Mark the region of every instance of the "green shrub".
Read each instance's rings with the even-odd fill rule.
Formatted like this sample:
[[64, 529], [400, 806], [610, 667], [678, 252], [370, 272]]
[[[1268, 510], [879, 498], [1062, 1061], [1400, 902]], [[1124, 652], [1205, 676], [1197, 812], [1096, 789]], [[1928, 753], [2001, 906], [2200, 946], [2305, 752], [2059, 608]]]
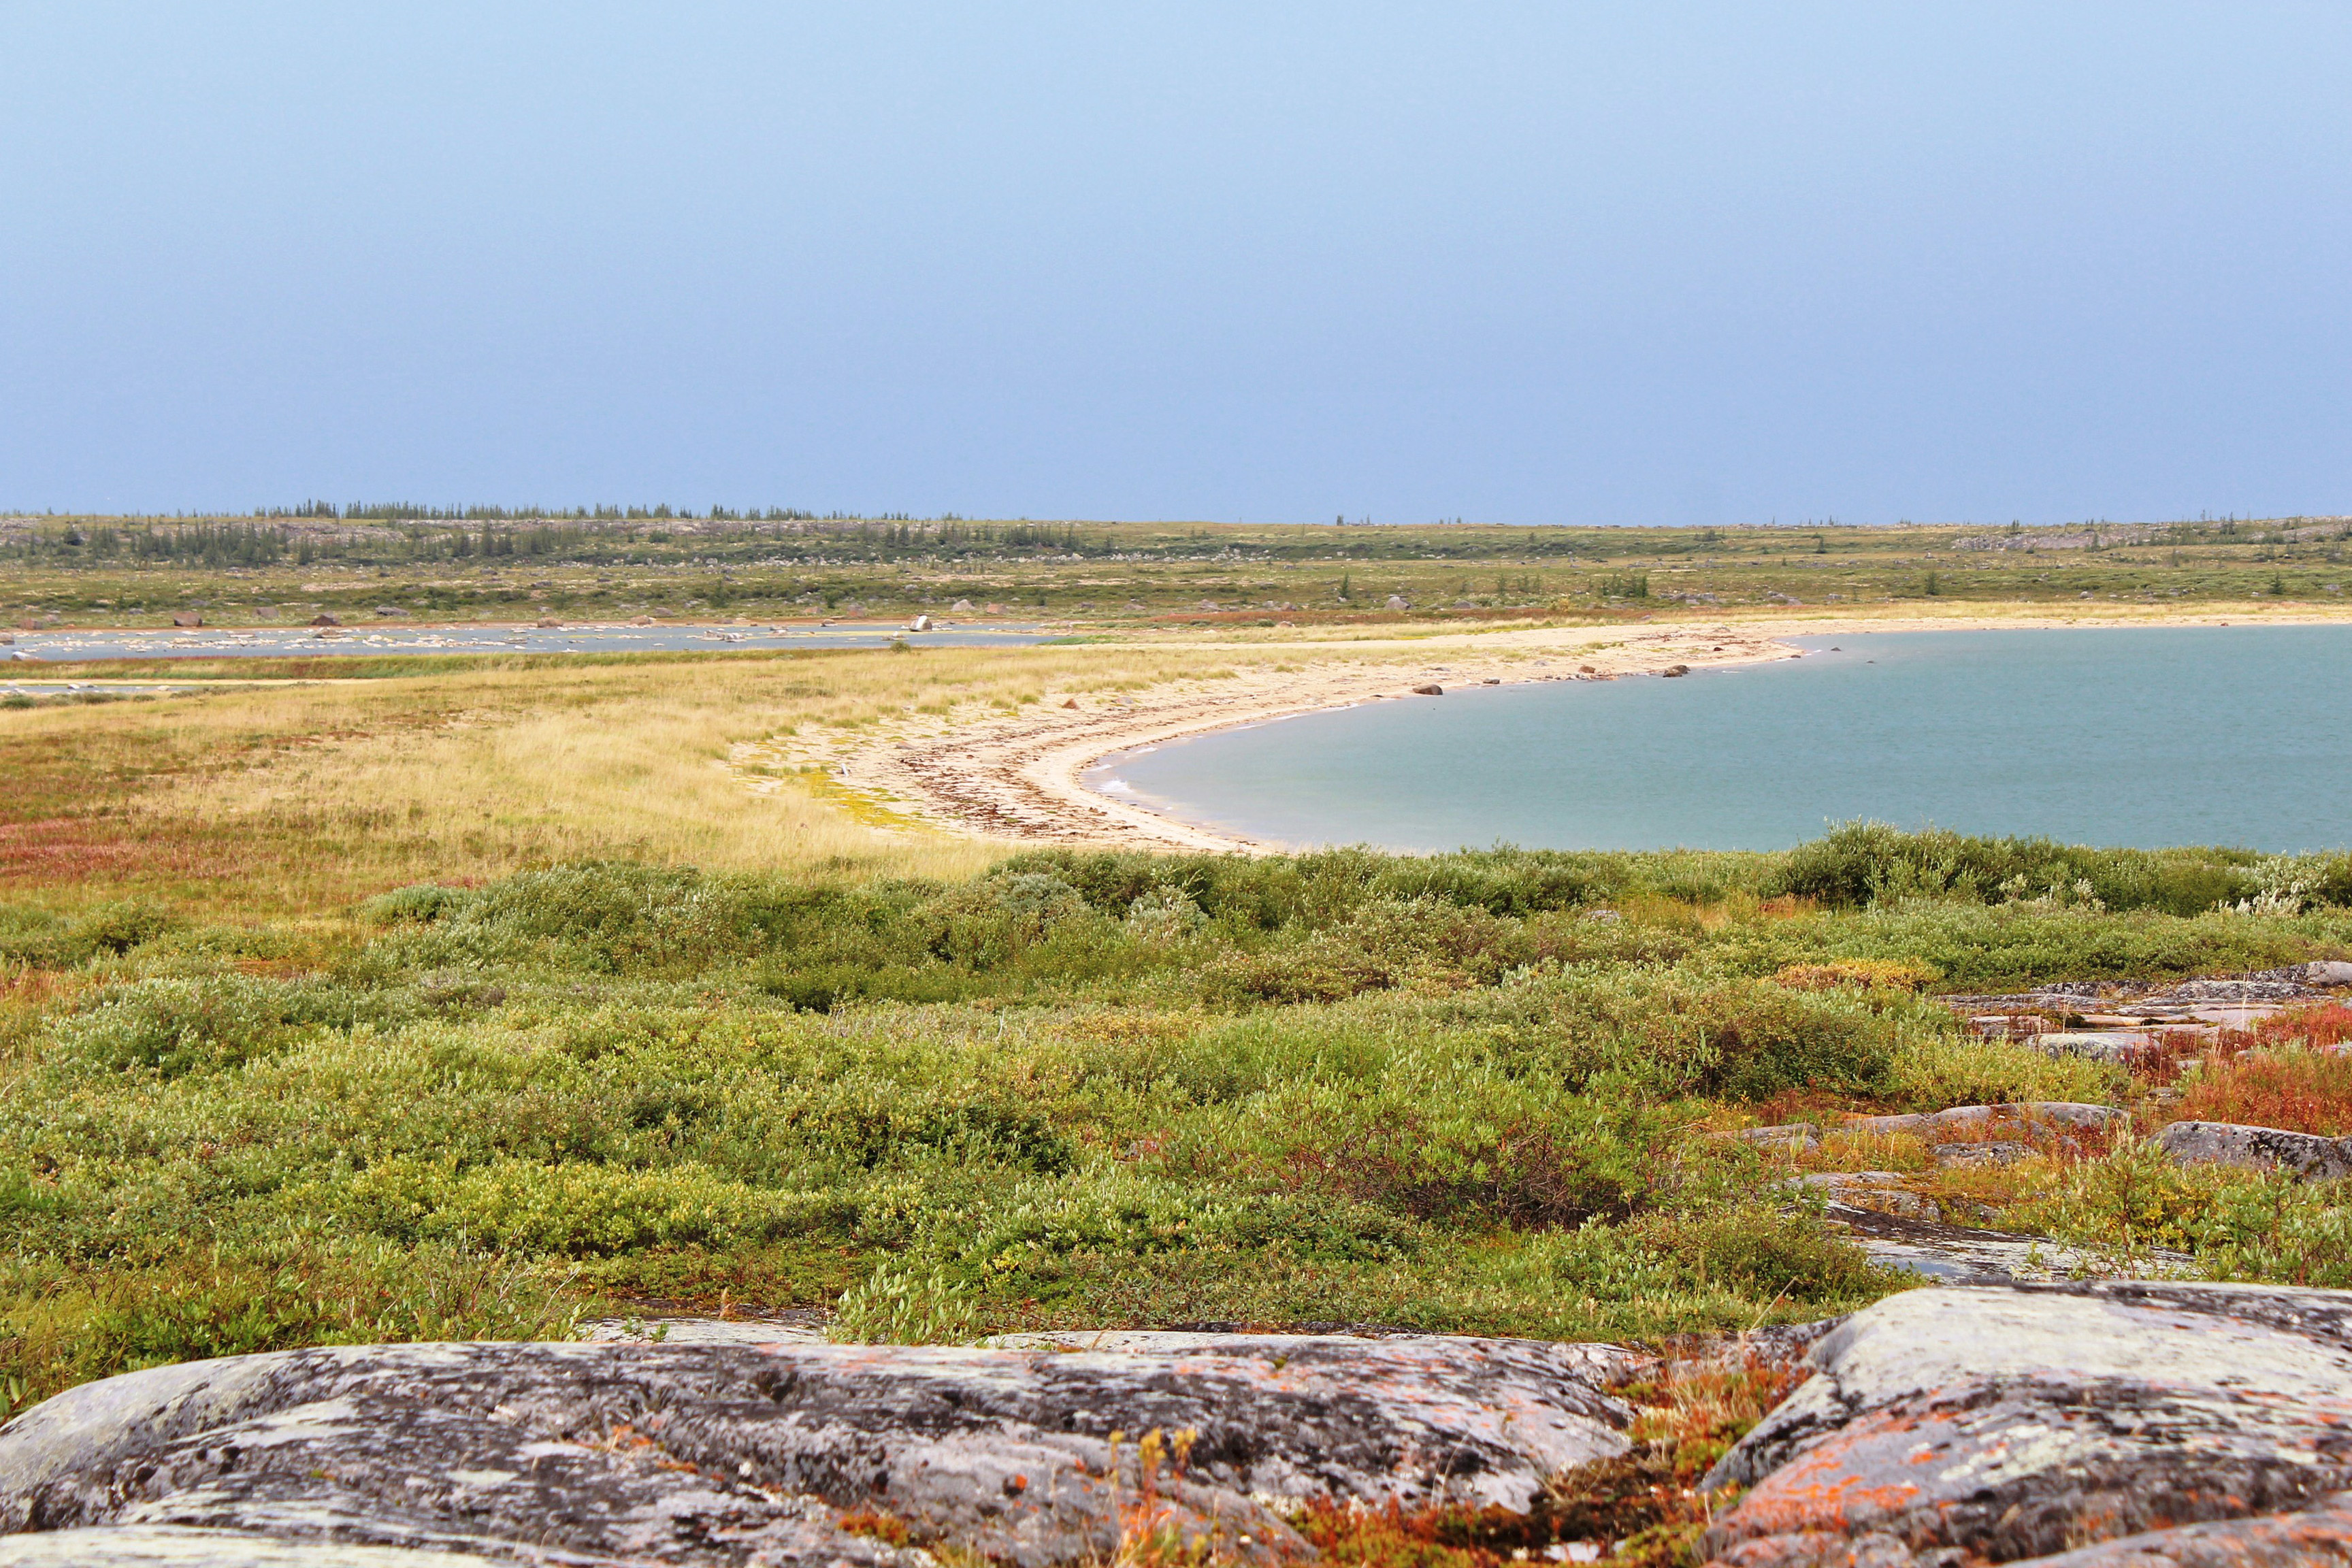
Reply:
[[848, 1214], [839, 1200], [816, 1194], [761, 1192], [690, 1163], [655, 1170], [629, 1170], [588, 1163], [549, 1164], [511, 1159], [458, 1173], [444, 1163], [402, 1155], [354, 1174], [341, 1191], [320, 1194], [370, 1230], [394, 1238], [449, 1241], [530, 1255], [595, 1257], [654, 1247], [726, 1247], [842, 1223]]
[[1937, 829], [1912, 834], [1878, 822], [1851, 822], [1788, 853], [1776, 889], [1844, 909], [1927, 896], [1976, 902], [2042, 901], [2098, 905], [2112, 910], [2156, 910], [2184, 916], [2203, 912], [2248, 891], [2254, 855], [2237, 851], [2193, 849], [2096, 849], [2060, 845], [2048, 839], [1976, 837]]
[[191, 1072], [234, 1068], [284, 1048], [306, 1031], [323, 1028], [348, 1031], [362, 1022], [393, 1023], [408, 1010], [398, 994], [369, 993], [315, 978], [283, 983], [228, 973], [196, 979], [152, 978], [104, 987], [51, 1029], [52, 1037], [65, 1052], [104, 1069], [146, 1068], [171, 1079]]
[[465, 909], [474, 897], [467, 889], [427, 883], [401, 888], [363, 900], [356, 911], [360, 921], [379, 927], [403, 923], [429, 924]]

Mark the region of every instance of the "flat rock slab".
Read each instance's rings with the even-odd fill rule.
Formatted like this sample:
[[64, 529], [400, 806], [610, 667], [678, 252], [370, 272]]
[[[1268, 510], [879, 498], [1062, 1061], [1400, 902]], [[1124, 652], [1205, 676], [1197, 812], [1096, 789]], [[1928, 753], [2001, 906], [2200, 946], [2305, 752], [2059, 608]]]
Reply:
[[[2352, 1489], [2352, 1293], [2222, 1284], [2106, 1282], [1919, 1290], [1890, 1298], [1844, 1321], [1810, 1352], [1817, 1373], [1742, 1439], [1706, 1480], [1753, 1487], [1709, 1531], [1704, 1545], [1718, 1563], [1741, 1568], [1820, 1568], [1835, 1563], [1881, 1568], [2026, 1561], [2079, 1549], [2062, 1561], [2114, 1567], [2331, 1560], [2328, 1556], [2249, 1556], [2262, 1541], [2342, 1536], [2337, 1494]], [[2124, 1556], [2121, 1537], [2151, 1535]]]
[[2179, 1121], [2165, 1127], [2154, 1140], [2162, 1152], [2179, 1163], [2214, 1163], [2252, 1169], [2284, 1171], [2306, 1180], [2335, 1180], [2352, 1173], [2352, 1140], [2272, 1128], [2207, 1121]]
[[234, 1531], [172, 1526], [115, 1526], [0, 1537], [0, 1568], [511, 1568], [512, 1559], [495, 1559], [476, 1554], [284, 1540]]
[[2192, 1260], [2183, 1254], [2154, 1249], [2127, 1269], [2117, 1261], [2045, 1237], [1957, 1226], [1872, 1205], [1867, 1192], [1832, 1189], [1822, 1216], [1877, 1265], [1920, 1275], [1941, 1283], [1971, 1285], [2046, 1281], [2080, 1275], [2097, 1276], [2147, 1272], [2169, 1277], [2189, 1271]]
[[1984, 1136], [1995, 1128], [2028, 1137], [2062, 1138], [2073, 1133], [2106, 1131], [2129, 1121], [2128, 1113], [2114, 1107], [2086, 1103], [2038, 1101], [2015, 1104], [1962, 1106], [1928, 1113], [1847, 1117], [1843, 1131], [1880, 1135], [1909, 1135], [1932, 1143]]
[[[1625, 1452], [1632, 1411], [1598, 1384], [1647, 1360], [1613, 1348], [1454, 1337], [1148, 1336], [1119, 1350], [637, 1343], [492, 1343], [327, 1347], [161, 1367], [71, 1389], [0, 1428], [0, 1531], [192, 1529], [302, 1543], [396, 1548], [551, 1565], [840, 1563], [861, 1568], [917, 1568], [932, 1561], [914, 1548], [939, 1542], [1026, 1568], [1112, 1557], [1139, 1521], [1226, 1556], [1276, 1556], [1298, 1547], [1279, 1510], [1306, 1500], [1528, 1508], [1559, 1470]], [[1147, 1477], [1139, 1448], [1152, 1431], [1188, 1457]]]

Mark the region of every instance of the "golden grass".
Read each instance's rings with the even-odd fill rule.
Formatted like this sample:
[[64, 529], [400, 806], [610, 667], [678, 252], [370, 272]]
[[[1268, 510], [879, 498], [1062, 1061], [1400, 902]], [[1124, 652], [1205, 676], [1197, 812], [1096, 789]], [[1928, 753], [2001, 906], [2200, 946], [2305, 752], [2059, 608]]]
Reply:
[[484, 879], [552, 861], [597, 857], [816, 875], [968, 877], [1009, 851], [902, 820], [816, 774], [749, 764], [797, 730], [814, 728], [889, 736], [904, 722], [1017, 709], [1046, 700], [1215, 677], [1229, 668], [1233, 649], [1084, 646], [1054, 648], [818, 652], [760, 660], [689, 658], [615, 666], [470, 670], [415, 678], [257, 686], [152, 702], [0, 711], [0, 761], [37, 758], [48, 771], [46, 797], [0, 827], [16, 837], [6, 881], [53, 904], [72, 905], [137, 889], [202, 901], [215, 913], [324, 910], [409, 880]]

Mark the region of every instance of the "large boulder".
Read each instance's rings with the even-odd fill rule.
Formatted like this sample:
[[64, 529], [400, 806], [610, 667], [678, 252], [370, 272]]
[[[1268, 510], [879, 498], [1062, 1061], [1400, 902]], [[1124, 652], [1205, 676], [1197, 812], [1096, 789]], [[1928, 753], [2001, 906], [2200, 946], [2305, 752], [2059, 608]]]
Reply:
[[444, 1344], [324, 1348], [236, 1357], [133, 1373], [68, 1391], [0, 1429], [0, 1531], [196, 1530], [289, 1543], [320, 1542], [583, 1565], [830, 1563], [913, 1568], [925, 1542], [1026, 1567], [1108, 1560], [1141, 1531], [1235, 1557], [1279, 1556], [1299, 1546], [1281, 1510], [1309, 1499], [1418, 1509], [1443, 1502], [1528, 1510], [1560, 1470], [1627, 1452], [1631, 1410], [1600, 1386], [1645, 1362], [1614, 1347], [1432, 1337], [1126, 1336], [1112, 1349], [583, 1343]]
[[2155, 1140], [2159, 1149], [2176, 1163], [2220, 1164], [2267, 1171], [2284, 1171], [2307, 1180], [2335, 1180], [2352, 1173], [2352, 1140], [2272, 1128], [2219, 1122], [2190, 1121], [2172, 1123], [2162, 1130]]
[[[1802, 1568], [1868, 1563], [1877, 1568], [2021, 1562], [2087, 1547], [2063, 1562], [2116, 1568], [2180, 1563], [2350, 1561], [2338, 1493], [2352, 1488], [2352, 1293], [2219, 1284], [2105, 1282], [1917, 1290], [1890, 1298], [1843, 1322], [1812, 1348], [1815, 1374], [1734, 1447], [1706, 1481], [1753, 1487], [1706, 1535], [1714, 1561], [1743, 1568]], [[2263, 1538], [2290, 1540], [2299, 1531], [2335, 1542], [2304, 1556], [2230, 1554]], [[2119, 1538], [2162, 1531], [2131, 1551]]]

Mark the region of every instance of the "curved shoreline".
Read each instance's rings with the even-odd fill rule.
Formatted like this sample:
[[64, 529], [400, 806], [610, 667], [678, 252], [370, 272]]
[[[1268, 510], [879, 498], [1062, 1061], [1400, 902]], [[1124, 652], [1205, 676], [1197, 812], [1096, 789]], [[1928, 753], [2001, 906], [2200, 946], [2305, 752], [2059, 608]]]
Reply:
[[1904, 632], [2138, 628], [2340, 624], [2352, 614], [2312, 614], [2305, 607], [2292, 615], [2221, 612], [2185, 616], [1983, 615], [1880, 618], [1859, 616], [1777, 616], [1769, 621], [1536, 628], [1507, 632], [1444, 631], [1413, 638], [1196, 644], [1257, 661], [1218, 679], [1181, 679], [1118, 699], [1052, 692], [1041, 710], [971, 720], [913, 737], [846, 736], [819, 758], [799, 745], [769, 753], [820, 762], [836, 788], [897, 821], [1009, 846], [1078, 845], [1261, 855], [1285, 852], [1291, 847], [1198, 823], [1091, 787], [1082, 775], [1113, 754], [1216, 731], [1384, 700], [1409, 699], [1414, 685], [1516, 684], [1660, 673], [1668, 667], [1722, 668], [1801, 657], [1785, 638]]
[[1108, 700], [1072, 696], [1039, 713], [964, 723], [922, 742], [871, 740], [848, 747], [827, 769], [836, 785], [894, 814], [987, 840], [1023, 844], [1112, 845], [1198, 852], [1283, 853], [1283, 845], [1192, 823], [1093, 788], [1082, 776], [1102, 760], [1120, 752], [1216, 731], [1384, 700], [1414, 700], [1413, 688], [1613, 679], [1684, 668], [1719, 668], [1800, 657], [1799, 650], [1775, 638], [1719, 625], [1701, 626], [1567, 628], [1440, 639], [1407, 646], [1426, 658], [1398, 660], [1399, 644], [1279, 645], [1254, 651], [1314, 658], [1304, 668], [1245, 668], [1224, 679], [1181, 681]]

